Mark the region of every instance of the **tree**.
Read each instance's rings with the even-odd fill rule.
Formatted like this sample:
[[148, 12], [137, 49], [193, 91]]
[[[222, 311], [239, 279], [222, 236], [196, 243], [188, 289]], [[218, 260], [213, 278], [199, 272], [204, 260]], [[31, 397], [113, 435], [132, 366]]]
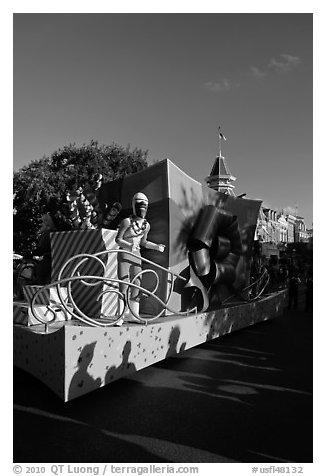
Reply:
[[88, 145], [77, 146], [72, 144], [56, 151], [49, 157], [45, 157], [33, 162], [14, 173], [13, 183], [14, 199], [14, 250], [18, 253], [26, 255], [32, 254], [36, 246], [37, 236], [41, 215], [49, 211], [61, 209], [64, 213], [67, 191], [73, 192], [79, 187], [91, 182], [93, 176], [97, 173], [101, 173], [105, 182], [126, 176], [144, 169], [148, 166], [147, 161], [148, 152], [137, 148], [131, 151], [129, 146], [125, 148], [113, 143], [109, 145], [99, 145], [97, 141], [92, 140]]

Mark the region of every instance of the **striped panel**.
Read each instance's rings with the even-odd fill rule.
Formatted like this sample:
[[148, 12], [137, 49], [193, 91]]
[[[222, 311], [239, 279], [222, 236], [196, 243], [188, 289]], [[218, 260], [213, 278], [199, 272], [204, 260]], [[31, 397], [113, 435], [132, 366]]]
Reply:
[[[84, 231], [76, 230], [78, 231], [58, 232], [51, 234], [52, 267], [52, 281], [56, 280], [62, 267], [69, 258], [75, 255], [83, 253], [93, 253], [102, 250], [103, 246], [101, 246], [101, 235], [98, 230], [82, 230]], [[69, 268], [63, 277], [67, 277], [72, 268], [72, 267]]]
[[[27, 285], [23, 287], [23, 293], [26, 300], [30, 305], [31, 303], [34, 295], [39, 289], [43, 289], [41, 285]], [[50, 294], [50, 289], [46, 289], [40, 293], [39, 294], [35, 302], [35, 304], [49, 304]]]
[[[45, 288], [38, 296], [35, 302], [36, 305], [41, 304], [46, 305], [52, 303], [61, 303], [56, 287], [50, 288]], [[23, 287], [24, 296], [27, 302], [31, 304], [34, 295], [38, 290], [43, 288], [43, 286], [37, 285], [27, 285]], [[65, 302], [67, 302], [67, 288], [61, 287], [61, 295]]]
[[[62, 267], [70, 257], [83, 253], [92, 254], [110, 249], [118, 248], [115, 242], [116, 231], [101, 229], [96, 230], [83, 230], [54, 233], [51, 236], [52, 260], [52, 280], [56, 280]], [[107, 295], [98, 301], [96, 299], [105, 287], [102, 282], [95, 286], [87, 286], [79, 281], [72, 283], [72, 296], [75, 301], [77, 306], [87, 315], [94, 317], [99, 317], [102, 312], [114, 312], [116, 307], [117, 299], [116, 294]], [[80, 266], [79, 271], [81, 275], [103, 276], [103, 270], [99, 263], [91, 259]], [[109, 256], [105, 255], [101, 258], [106, 267], [105, 276], [112, 277], [116, 277], [116, 255], [114, 254]], [[71, 276], [72, 271], [78, 260], [74, 260], [67, 268], [62, 276], [62, 278]]]
[[[116, 293], [109, 293], [103, 295], [102, 302], [101, 314], [105, 316], [114, 316], [117, 311], [118, 298]], [[117, 254], [113, 253], [108, 255], [106, 266], [105, 276], [109, 278], [117, 279]], [[103, 238], [107, 249], [117, 249], [118, 247], [114, 240], [113, 244], [111, 235], [104, 233]], [[118, 283], [112, 283], [112, 288], [119, 290]], [[109, 286], [104, 286], [103, 290], [105, 290]], [[115, 239], [116, 234], [115, 232], [114, 237]]]
[[[96, 299], [101, 292], [108, 287], [101, 282], [98, 286], [90, 287], [86, 286], [81, 283], [76, 283], [72, 286], [73, 292], [73, 296], [79, 308], [87, 315], [94, 317], [98, 317], [102, 314], [107, 315], [115, 314], [117, 307], [117, 295], [114, 293], [108, 293], [103, 296], [100, 301], [96, 301]], [[112, 254], [107, 255], [104, 259], [107, 260], [104, 276], [111, 278], [117, 278], [117, 259], [116, 254]], [[103, 239], [106, 249], [116, 249], [117, 247], [115, 240], [116, 232], [112, 237], [112, 232], [109, 230], [103, 230]], [[103, 271], [98, 264], [85, 266], [85, 274], [98, 275], [103, 276]], [[95, 252], [97, 250], [92, 250], [90, 251], [84, 251], [88, 253]]]

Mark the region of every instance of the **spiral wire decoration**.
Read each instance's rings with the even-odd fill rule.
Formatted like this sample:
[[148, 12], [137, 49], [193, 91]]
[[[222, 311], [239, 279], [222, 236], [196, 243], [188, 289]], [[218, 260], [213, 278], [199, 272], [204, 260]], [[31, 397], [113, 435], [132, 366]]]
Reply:
[[[57, 280], [44, 286], [36, 291], [32, 299], [31, 306], [31, 311], [35, 319], [45, 326], [45, 330], [47, 333], [49, 325], [56, 321], [56, 310], [50, 305], [45, 306], [53, 315], [51, 319], [46, 319], [38, 314], [35, 303], [38, 297], [47, 289], [55, 287], [60, 301], [60, 303], [55, 303], [55, 307], [63, 311], [67, 320], [68, 315], [75, 319], [80, 321], [87, 325], [95, 327], [108, 327], [116, 325], [124, 314], [127, 307], [135, 321], [146, 325], [162, 316], [163, 312], [166, 310], [173, 314], [181, 315], [188, 315], [197, 311], [197, 307], [184, 311], [175, 310], [170, 307], [169, 303], [172, 293], [174, 281], [177, 278], [186, 282], [186, 278], [173, 272], [162, 266], [128, 251], [127, 250], [107, 250], [92, 254], [83, 253], [73, 256], [67, 260], [60, 270]], [[111, 254], [113, 253], [121, 253], [128, 254], [167, 273], [169, 287], [166, 300], [164, 301], [155, 294], [160, 284], [160, 280], [157, 272], [152, 269], [146, 269], [141, 271], [129, 282], [115, 278], [105, 276], [89, 275], [83, 275], [80, 271], [81, 266], [93, 260], [101, 266], [104, 274], [106, 267], [105, 262], [99, 257]], [[92, 287], [102, 284], [106, 286], [106, 289], [102, 289], [95, 300], [99, 301], [105, 294], [114, 293], [123, 303], [122, 311], [114, 316], [106, 316], [102, 314], [98, 319], [85, 314], [77, 304], [73, 296], [72, 289], [73, 282], [78, 282], [88, 287]], [[132, 288], [136, 288], [145, 297], [151, 297], [155, 300], [162, 306], [162, 310], [153, 316], [139, 316], [135, 314], [130, 303], [130, 294]], [[155, 279], [154, 289], [151, 291], [134, 282], [146, 274], [152, 274]], [[115, 287], [120, 284], [128, 285], [125, 295]], [[73, 265], [72, 269], [67, 277], [63, 277], [69, 265]], [[67, 296], [65, 297], [62, 293], [63, 286], [67, 286]]]
[[252, 283], [248, 286], [244, 288], [239, 292], [236, 292], [222, 301], [223, 306], [226, 303], [232, 298], [237, 297], [246, 302], [252, 302], [259, 299], [265, 290], [270, 280], [268, 270], [264, 269], [260, 276]]

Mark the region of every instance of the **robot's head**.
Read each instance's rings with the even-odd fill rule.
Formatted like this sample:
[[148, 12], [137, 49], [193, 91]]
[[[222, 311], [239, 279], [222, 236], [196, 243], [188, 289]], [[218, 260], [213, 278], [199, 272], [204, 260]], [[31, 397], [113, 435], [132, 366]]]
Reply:
[[138, 192], [133, 196], [132, 203], [133, 211], [134, 215], [140, 218], [145, 218], [147, 212], [148, 206], [148, 199], [146, 195], [142, 193]]

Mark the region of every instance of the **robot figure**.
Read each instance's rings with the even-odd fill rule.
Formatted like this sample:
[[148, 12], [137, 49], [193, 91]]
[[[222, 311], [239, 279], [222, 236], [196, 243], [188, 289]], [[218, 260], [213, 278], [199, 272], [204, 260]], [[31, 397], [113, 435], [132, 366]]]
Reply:
[[[165, 245], [151, 242], [146, 239], [150, 229], [150, 226], [145, 217], [148, 209], [148, 198], [142, 193], [136, 193], [132, 200], [133, 214], [128, 218], [122, 220], [116, 237], [116, 242], [122, 250], [126, 250], [133, 253], [135, 256], [123, 253], [118, 253], [118, 279], [129, 282], [142, 270], [141, 261], [140, 246], [161, 252], [165, 251]], [[139, 315], [139, 304], [140, 296], [138, 288], [132, 288], [130, 298], [130, 306], [134, 314]], [[120, 284], [120, 291], [125, 297], [128, 286], [127, 284]], [[123, 315], [116, 325], [122, 326], [124, 318], [130, 319], [130, 316]], [[140, 287], [140, 278], [133, 282]], [[120, 300], [119, 302], [119, 314], [121, 314]]]

